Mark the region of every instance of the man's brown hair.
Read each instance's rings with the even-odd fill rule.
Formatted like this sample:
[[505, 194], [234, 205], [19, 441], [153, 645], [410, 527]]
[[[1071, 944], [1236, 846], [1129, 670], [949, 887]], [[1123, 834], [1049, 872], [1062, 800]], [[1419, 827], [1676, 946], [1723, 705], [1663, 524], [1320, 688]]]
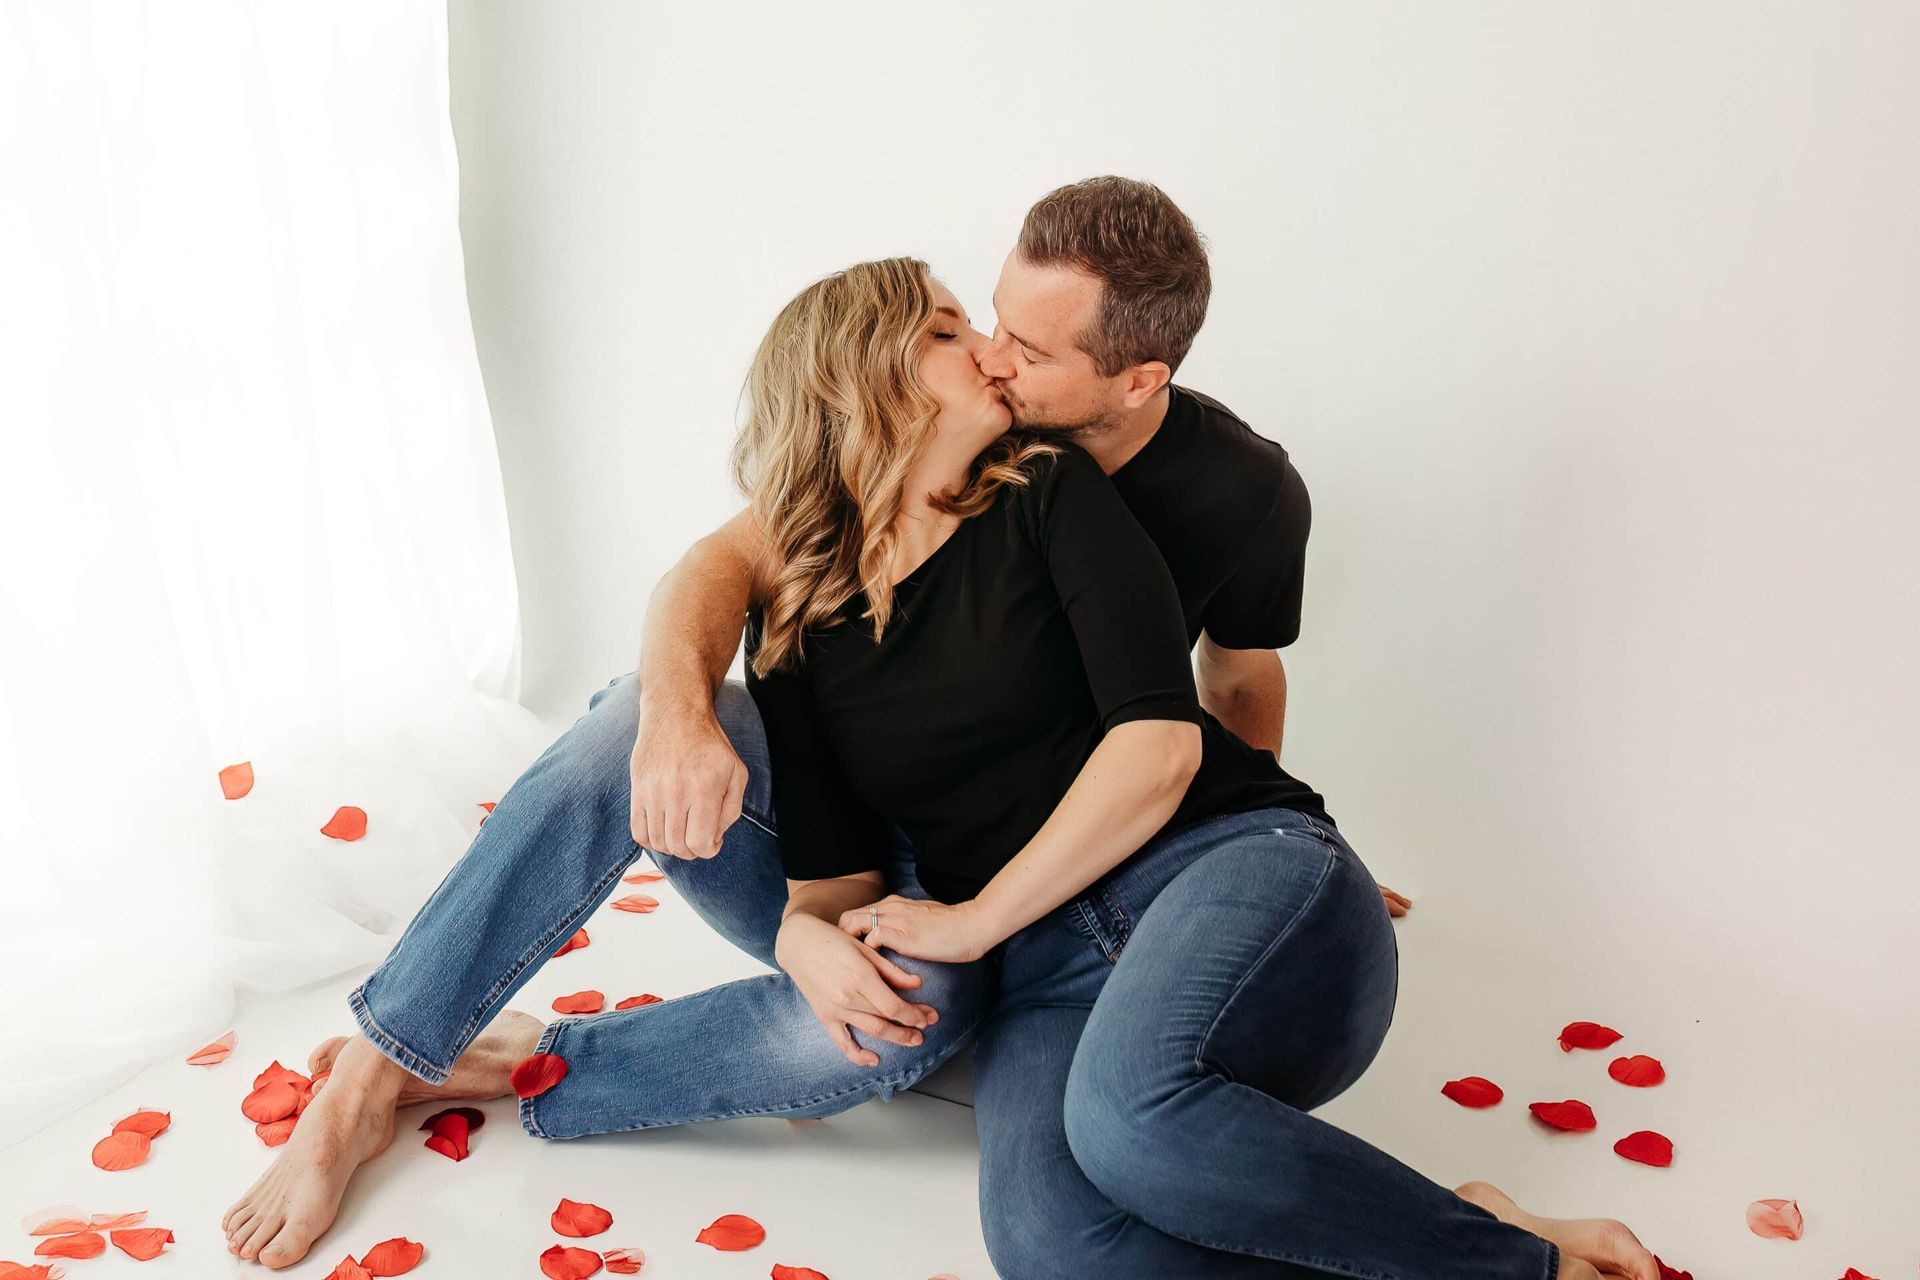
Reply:
[[1018, 252], [1033, 265], [1074, 267], [1103, 282], [1100, 312], [1092, 327], [1075, 339], [1103, 376], [1112, 377], [1138, 363], [1157, 359], [1177, 371], [1203, 322], [1210, 295], [1210, 273], [1203, 240], [1188, 217], [1158, 187], [1146, 182], [1111, 175], [1094, 177], [1056, 189], [1035, 203], [1026, 216], [1018, 241]]

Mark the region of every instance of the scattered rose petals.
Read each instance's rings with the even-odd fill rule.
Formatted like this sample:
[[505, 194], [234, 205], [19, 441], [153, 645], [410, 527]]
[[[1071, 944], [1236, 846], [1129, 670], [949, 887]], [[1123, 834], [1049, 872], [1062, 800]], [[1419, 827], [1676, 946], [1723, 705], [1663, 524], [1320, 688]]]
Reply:
[[36, 1256], [84, 1259], [96, 1257], [106, 1249], [106, 1240], [99, 1233], [88, 1231], [46, 1238], [34, 1250]]
[[650, 913], [660, 906], [658, 899], [646, 894], [632, 894], [613, 901], [610, 905], [617, 910], [634, 913]]
[[1673, 1157], [1673, 1145], [1670, 1139], [1654, 1131], [1634, 1131], [1614, 1144], [1615, 1152], [1627, 1159], [1658, 1167], [1670, 1167]]
[[71, 1205], [57, 1205], [28, 1214], [22, 1221], [22, 1228], [31, 1236], [66, 1234], [90, 1229], [91, 1224], [86, 1211]]
[[237, 1042], [237, 1033], [231, 1030], [186, 1058], [187, 1065], [206, 1066], [217, 1065], [230, 1055]]
[[592, 1236], [605, 1231], [611, 1226], [613, 1219], [609, 1211], [594, 1204], [574, 1201], [563, 1197], [550, 1217], [550, 1225], [557, 1234], [577, 1238]]
[[598, 1272], [602, 1266], [600, 1255], [590, 1250], [554, 1245], [540, 1255], [540, 1269], [551, 1280], [584, 1280]]
[[1590, 1049], [1606, 1048], [1622, 1038], [1620, 1033], [1608, 1027], [1592, 1022], [1579, 1021], [1568, 1024], [1560, 1033], [1559, 1042], [1564, 1052], [1575, 1048]]
[[1875, 1278], [1868, 1276], [1852, 1267], [1849, 1267], [1841, 1280], [1875, 1280]]
[[322, 834], [344, 841], [356, 841], [365, 835], [368, 823], [367, 815], [364, 810], [354, 806], [341, 806], [320, 830]]
[[588, 989], [554, 999], [551, 1006], [555, 1012], [563, 1014], [591, 1014], [600, 1012], [605, 1006], [605, 997], [602, 992]]
[[310, 1082], [307, 1076], [283, 1065], [276, 1059], [256, 1076], [253, 1082], [253, 1088], [258, 1089], [273, 1083], [289, 1083], [303, 1088]]
[[568, 1066], [563, 1057], [549, 1053], [536, 1053], [516, 1063], [510, 1073], [510, 1082], [517, 1096], [523, 1099], [541, 1095], [559, 1083], [567, 1074]]
[[616, 1011], [663, 1002], [663, 998], [657, 995], [649, 993], [645, 993], [624, 999], [615, 1005]]
[[64, 1269], [50, 1264], [39, 1264], [30, 1266], [8, 1261], [0, 1261], [0, 1280], [60, 1280], [64, 1275]]
[[495, 809], [497, 802], [477, 802], [479, 807], [486, 809], [489, 814]]
[[566, 954], [571, 951], [590, 945], [590, 938], [585, 928], [580, 928], [555, 952], [553, 958], [557, 958]]
[[1763, 1238], [1781, 1238], [1797, 1241], [1802, 1236], [1804, 1224], [1802, 1214], [1795, 1199], [1763, 1199], [1752, 1202], [1747, 1211], [1747, 1224], [1753, 1233]]
[[349, 1254], [340, 1261], [324, 1280], [371, 1280], [371, 1273]]
[[276, 1121], [257, 1123], [255, 1127], [256, 1134], [267, 1147], [276, 1147], [285, 1143], [290, 1137], [297, 1123], [297, 1117], [287, 1117]]
[[254, 785], [254, 773], [250, 761], [228, 766], [219, 771], [219, 781], [224, 798], [231, 800], [242, 798], [248, 794]]
[[1587, 1131], [1596, 1128], [1597, 1122], [1591, 1109], [1586, 1103], [1576, 1100], [1567, 1100], [1560, 1102], [1538, 1102], [1530, 1104], [1529, 1110], [1538, 1119], [1554, 1128], [1570, 1131]]
[[113, 1125], [113, 1132], [129, 1131], [142, 1133], [150, 1139], [164, 1132], [170, 1125], [170, 1113], [144, 1109], [134, 1112]]
[[172, 1231], [164, 1228], [114, 1229], [110, 1234], [112, 1245], [136, 1260], [150, 1260], [161, 1253], [165, 1245], [176, 1242]]
[[1447, 1082], [1442, 1089], [1443, 1094], [1463, 1107], [1478, 1108], [1493, 1106], [1503, 1099], [1504, 1093], [1498, 1085], [1482, 1077], [1471, 1076]]
[[249, 1119], [261, 1124], [282, 1120], [295, 1115], [304, 1089], [284, 1079], [275, 1079], [254, 1089], [241, 1103], [241, 1112]]
[[436, 1113], [418, 1127], [432, 1132], [423, 1145], [455, 1161], [463, 1160], [468, 1157], [470, 1133], [485, 1124], [485, 1114], [473, 1107], [455, 1107]]
[[658, 871], [647, 871], [629, 875], [622, 877], [623, 883], [632, 884], [640, 884], [660, 881], [664, 879], [664, 874]]
[[361, 1256], [360, 1264], [372, 1277], [391, 1277], [405, 1274], [419, 1264], [424, 1253], [424, 1245], [403, 1237], [396, 1237], [381, 1242]]
[[1609, 1065], [1608, 1073], [1615, 1081], [1634, 1087], [1650, 1087], [1661, 1083], [1666, 1079], [1663, 1064], [1657, 1059], [1644, 1055], [1615, 1058]]
[[143, 1133], [136, 1131], [116, 1131], [96, 1143], [91, 1152], [92, 1164], [105, 1171], [122, 1171], [144, 1164], [150, 1152], [151, 1140]]
[[1659, 1280], [1693, 1280], [1692, 1273], [1671, 1267], [1656, 1255], [1654, 1259], [1659, 1271]]
[[697, 1234], [696, 1241], [724, 1251], [741, 1251], [755, 1247], [765, 1240], [765, 1232], [760, 1223], [744, 1215], [728, 1214], [720, 1217]]
[[646, 1256], [642, 1250], [635, 1248], [619, 1248], [603, 1251], [601, 1255], [607, 1271], [612, 1274], [637, 1274], [645, 1264]]
[[148, 1212], [143, 1210], [117, 1214], [97, 1213], [93, 1214], [86, 1229], [97, 1231], [112, 1231], [139, 1227], [147, 1218]]
[[787, 1266], [775, 1263], [771, 1271], [771, 1280], [830, 1280], [825, 1274], [811, 1268]]

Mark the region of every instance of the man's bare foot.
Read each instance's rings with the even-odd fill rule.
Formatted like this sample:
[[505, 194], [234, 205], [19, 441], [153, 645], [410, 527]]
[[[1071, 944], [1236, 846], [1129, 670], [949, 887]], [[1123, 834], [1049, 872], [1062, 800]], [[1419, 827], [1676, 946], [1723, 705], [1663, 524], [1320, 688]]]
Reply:
[[[1658, 1268], [1651, 1254], [1623, 1223], [1609, 1218], [1560, 1219], [1537, 1216], [1525, 1211], [1500, 1189], [1484, 1181], [1473, 1181], [1455, 1189], [1455, 1193], [1506, 1222], [1523, 1228], [1558, 1245], [1562, 1256], [1560, 1280], [1591, 1280], [1591, 1272], [1604, 1277], [1620, 1276], [1630, 1280], [1659, 1280]], [[1569, 1267], [1569, 1260], [1574, 1260], [1587, 1265]]]
[[[422, 1102], [440, 1100], [485, 1100], [513, 1093], [510, 1077], [512, 1065], [532, 1054], [546, 1026], [536, 1017], [509, 1009], [499, 1014], [471, 1043], [457, 1061], [447, 1083], [432, 1087], [409, 1074], [402, 1083], [395, 1106], [403, 1107]], [[329, 1070], [350, 1036], [336, 1036], [322, 1042], [310, 1055], [309, 1066], [312, 1075]]]
[[325, 1086], [317, 1091], [270, 1168], [223, 1217], [230, 1252], [280, 1270], [299, 1261], [333, 1222], [340, 1200], [355, 1170], [389, 1146], [394, 1132], [395, 1097], [406, 1072], [386, 1059], [370, 1042], [357, 1038], [341, 1051]]

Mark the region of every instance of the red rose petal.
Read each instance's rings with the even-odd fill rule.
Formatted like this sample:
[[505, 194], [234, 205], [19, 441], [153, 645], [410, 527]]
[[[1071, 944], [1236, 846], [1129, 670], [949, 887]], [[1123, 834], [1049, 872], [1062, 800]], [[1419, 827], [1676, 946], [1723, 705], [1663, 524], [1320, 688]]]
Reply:
[[624, 999], [615, 1005], [616, 1011], [663, 1002], [663, 998], [657, 995], [649, 993], [645, 993]]
[[771, 1271], [771, 1280], [830, 1280], [827, 1276], [813, 1268], [788, 1266], [781, 1264], [774, 1264]]
[[1753, 1234], [1765, 1238], [1801, 1239], [1804, 1226], [1803, 1217], [1796, 1201], [1789, 1199], [1763, 1199], [1752, 1202], [1747, 1211], [1747, 1223]]
[[114, 1246], [135, 1259], [143, 1261], [152, 1259], [161, 1253], [165, 1245], [175, 1242], [174, 1234], [166, 1228], [117, 1229], [110, 1233], [111, 1242]]
[[467, 1158], [470, 1133], [485, 1124], [485, 1114], [474, 1107], [454, 1107], [435, 1113], [418, 1127], [422, 1130], [430, 1130], [433, 1136], [426, 1140], [427, 1147], [457, 1161]]
[[373, 1277], [390, 1277], [405, 1274], [419, 1264], [424, 1252], [424, 1245], [403, 1237], [396, 1237], [381, 1242], [361, 1256], [360, 1264]]
[[256, 1123], [256, 1134], [267, 1147], [276, 1147], [285, 1143], [290, 1137], [297, 1123], [297, 1118], [291, 1116], [271, 1122]]
[[568, 1070], [567, 1062], [560, 1056], [548, 1053], [536, 1053], [516, 1063], [510, 1073], [510, 1082], [517, 1096], [523, 1099], [538, 1096], [553, 1088], [564, 1078]]
[[591, 1250], [556, 1245], [551, 1247], [540, 1255], [540, 1269], [551, 1280], [582, 1280], [595, 1274], [601, 1269], [602, 1263], [599, 1255]]
[[497, 802], [477, 802], [479, 806], [485, 809], [490, 813], [495, 809]]
[[105, 1171], [121, 1171], [139, 1166], [145, 1162], [150, 1152], [151, 1141], [145, 1134], [135, 1131], [118, 1131], [110, 1134], [94, 1145], [91, 1155], [92, 1164]]
[[1504, 1093], [1498, 1085], [1482, 1077], [1471, 1076], [1447, 1082], [1443, 1087], [1442, 1094], [1464, 1107], [1481, 1108], [1495, 1105], [1503, 1099]]
[[34, 1250], [36, 1256], [84, 1259], [96, 1257], [106, 1249], [106, 1240], [99, 1233], [88, 1231], [52, 1237], [44, 1240]]
[[259, 1124], [274, 1122], [294, 1116], [299, 1108], [300, 1099], [305, 1089], [285, 1080], [273, 1080], [257, 1088], [244, 1099], [241, 1105], [243, 1115]]
[[1876, 1278], [1867, 1275], [1852, 1267], [1848, 1267], [1847, 1270], [1841, 1280], [1876, 1280]]
[[645, 894], [632, 894], [613, 901], [610, 905], [617, 910], [634, 913], [650, 913], [659, 907], [660, 903], [656, 898]]
[[1657, 1059], [1644, 1055], [1615, 1058], [1609, 1065], [1608, 1073], [1615, 1081], [1634, 1087], [1650, 1087], [1662, 1083], [1666, 1077], [1662, 1063]]
[[1599, 1049], [1607, 1047], [1622, 1038], [1619, 1032], [1597, 1023], [1581, 1021], [1568, 1024], [1560, 1033], [1559, 1042], [1564, 1052], [1575, 1048], [1590, 1049]]
[[340, 1261], [324, 1280], [371, 1280], [371, 1273], [349, 1254]]
[[605, 1006], [605, 997], [602, 992], [590, 989], [555, 998], [551, 1006], [555, 1012], [565, 1014], [591, 1014], [600, 1012]]
[[760, 1223], [744, 1215], [726, 1214], [717, 1219], [696, 1235], [696, 1242], [707, 1244], [718, 1250], [739, 1251], [753, 1248], [765, 1240], [765, 1232]]
[[231, 800], [239, 799], [247, 795], [254, 785], [254, 773], [250, 762], [242, 762], [220, 769], [218, 777], [224, 798]]
[[603, 1251], [601, 1255], [607, 1271], [612, 1274], [635, 1274], [640, 1271], [646, 1260], [644, 1252], [636, 1248], [619, 1248]]
[[129, 1131], [142, 1133], [149, 1138], [157, 1137], [170, 1126], [170, 1113], [147, 1109], [141, 1109], [114, 1123], [113, 1132], [122, 1132]]
[[237, 1034], [231, 1030], [198, 1050], [186, 1059], [187, 1065], [206, 1066], [217, 1065], [230, 1055], [237, 1042]]
[[1659, 1280], [1693, 1280], [1692, 1273], [1671, 1267], [1655, 1255], [1654, 1259], [1659, 1271]]
[[639, 884], [656, 882], [664, 879], [664, 874], [658, 871], [647, 871], [629, 875], [622, 877], [623, 883], [632, 884]]
[[1627, 1159], [1658, 1167], [1671, 1166], [1673, 1155], [1673, 1145], [1670, 1139], [1654, 1131], [1634, 1131], [1614, 1144], [1614, 1151]]
[[37, 1236], [67, 1234], [88, 1230], [92, 1226], [85, 1210], [70, 1205], [57, 1205], [30, 1213], [22, 1220], [22, 1227], [28, 1234]]
[[286, 1083], [301, 1088], [307, 1087], [311, 1082], [305, 1074], [286, 1067], [274, 1060], [269, 1067], [260, 1072], [254, 1079], [252, 1087], [256, 1090], [274, 1083]]
[[138, 1227], [146, 1220], [148, 1213], [144, 1210], [117, 1214], [97, 1213], [92, 1215], [87, 1227], [74, 1229], [90, 1229], [96, 1231], [115, 1231]]
[[602, 1207], [589, 1203], [573, 1201], [563, 1197], [550, 1217], [550, 1225], [556, 1234], [577, 1238], [596, 1235], [608, 1229], [613, 1221], [612, 1215]]
[[0, 1280], [59, 1280], [64, 1274], [64, 1269], [46, 1264], [28, 1266], [8, 1261], [0, 1261]]
[[564, 955], [571, 951], [588, 946], [591, 942], [586, 929], [580, 927], [554, 954], [554, 959]]
[[1538, 1102], [1530, 1104], [1529, 1110], [1538, 1119], [1554, 1128], [1569, 1131], [1588, 1131], [1597, 1127], [1597, 1122], [1590, 1107], [1584, 1102], [1572, 1099], [1560, 1102]]
[[322, 834], [344, 841], [356, 841], [365, 835], [368, 823], [366, 811], [355, 806], [340, 806], [329, 820], [320, 830]]

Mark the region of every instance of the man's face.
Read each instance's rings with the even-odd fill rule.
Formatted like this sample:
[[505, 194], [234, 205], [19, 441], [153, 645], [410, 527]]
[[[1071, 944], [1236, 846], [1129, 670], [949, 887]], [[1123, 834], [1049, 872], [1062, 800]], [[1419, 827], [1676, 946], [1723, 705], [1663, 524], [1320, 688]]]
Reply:
[[995, 381], [1011, 410], [1015, 427], [1074, 435], [1097, 432], [1111, 427], [1119, 418], [1122, 379], [1104, 377], [1076, 341], [1097, 319], [1102, 286], [1098, 279], [1068, 267], [1031, 265], [1016, 249], [1006, 258], [993, 295], [996, 325], [991, 343], [978, 354], [980, 370]]

